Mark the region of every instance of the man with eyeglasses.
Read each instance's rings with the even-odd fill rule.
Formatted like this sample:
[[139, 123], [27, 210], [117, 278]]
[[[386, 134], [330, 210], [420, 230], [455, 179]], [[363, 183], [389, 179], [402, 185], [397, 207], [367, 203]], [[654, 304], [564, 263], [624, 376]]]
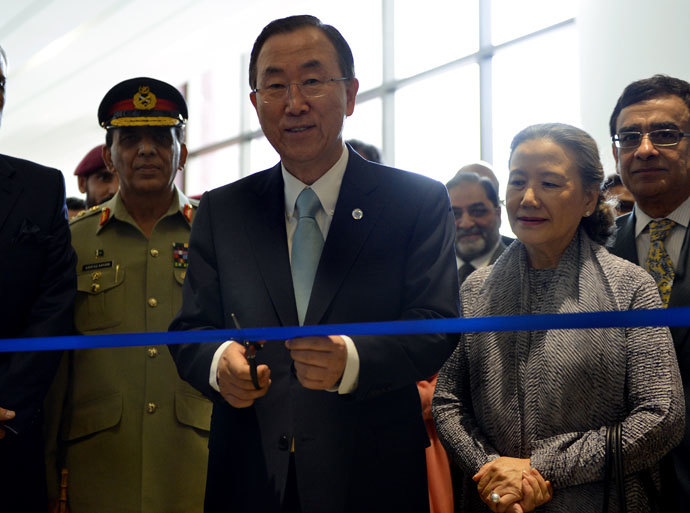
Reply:
[[[183, 290], [183, 306], [170, 329], [234, 328], [235, 320], [244, 328], [329, 324], [451, 317], [458, 316], [458, 289], [454, 256], [454, 227], [447, 193], [442, 184], [421, 176], [366, 161], [342, 142], [343, 119], [353, 113], [358, 86], [350, 46], [335, 28], [307, 15], [275, 20], [265, 27], [252, 47], [249, 70], [252, 101], [264, 133], [282, 159], [276, 166], [203, 195], [190, 239], [189, 267]], [[248, 358], [255, 350], [239, 343], [170, 346], [181, 375], [214, 400], [209, 450], [205, 512], [348, 512], [371, 511], [422, 512], [429, 510], [424, 449], [428, 442], [415, 382], [435, 374], [453, 349], [457, 338], [444, 334], [347, 336], [343, 334], [267, 342], [251, 359], [258, 364], [253, 377]]]
[[501, 209], [496, 190], [489, 178], [482, 177], [472, 172], [458, 172], [446, 185], [448, 190], [456, 225], [456, 242], [455, 247], [459, 270], [458, 274], [460, 285], [469, 274], [478, 268], [492, 264], [506, 248], [505, 244], [500, 235], [499, 230], [501, 222]]
[[[690, 305], [690, 232], [688, 228], [690, 218], [690, 83], [670, 76], [656, 75], [651, 78], [637, 81], [627, 86], [618, 100], [610, 119], [610, 127], [617, 170], [624, 184], [634, 197], [635, 205], [632, 212], [617, 219], [618, 231], [611, 252], [647, 268], [657, 282], [664, 304], [670, 307]], [[690, 404], [690, 327], [676, 327], [671, 329], [685, 390], [686, 424], [685, 437], [662, 463], [662, 497], [667, 503], [662, 511], [686, 511], [690, 504], [690, 425], [687, 421]]]

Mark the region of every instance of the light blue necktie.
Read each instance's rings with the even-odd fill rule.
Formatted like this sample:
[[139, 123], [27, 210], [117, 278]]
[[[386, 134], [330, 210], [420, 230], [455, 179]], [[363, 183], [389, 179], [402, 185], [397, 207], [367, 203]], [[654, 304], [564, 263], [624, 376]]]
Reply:
[[303, 325], [315, 276], [324, 242], [323, 236], [315, 219], [316, 214], [321, 206], [319, 198], [311, 188], [305, 188], [298, 196], [296, 202], [296, 211], [298, 222], [292, 243], [291, 267], [299, 324]]

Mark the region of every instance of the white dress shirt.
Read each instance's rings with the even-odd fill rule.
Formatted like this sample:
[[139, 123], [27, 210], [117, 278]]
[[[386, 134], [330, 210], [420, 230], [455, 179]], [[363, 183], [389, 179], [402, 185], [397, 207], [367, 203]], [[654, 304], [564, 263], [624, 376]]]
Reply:
[[[297, 226], [298, 220], [295, 214], [295, 204], [297, 197], [305, 187], [309, 187], [316, 193], [322, 207], [316, 214], [316, 221], [322, 233], [325, 243], [333, 217], [343, 178], [347, 165], [349, 153], [344, 145], [340, 159], [326, 173], [310, 186], [308, 186], [289, 173], [281, 162], [282, 175], [284, 182], [285, 204], [285, 219], [289, 254], [291, 259], [292, 242]], [[346, 344], [347, 352], [347, 362], [339, 387], [328, 390], [342, 394], [347, 394], [356, 389], [358, 383], [359, 365], [359, 359], [357, 350], [351, 338], [345, 335], [341, 335]], [[210, 370], [209, 383], [215, 390], [220, 391], [217, 381], [217, 370], [220, 358], [225, 349], [232, 341], [226, 341], [215, 351]]]
[[[676, 223], [664, 242], [664, 246], [672, 261], [674, 269], [677, 267], [686, 231], [690, 222], [690, 197], [666, 217]], [[644, 268], [648, 256], [650, 245], [650, 237], [648, 225], [654, 219], [645, 213], [636, 203], [634, 207], [636, 219], [635, 230], [635, 239], [638, 256], [639, 265]]]

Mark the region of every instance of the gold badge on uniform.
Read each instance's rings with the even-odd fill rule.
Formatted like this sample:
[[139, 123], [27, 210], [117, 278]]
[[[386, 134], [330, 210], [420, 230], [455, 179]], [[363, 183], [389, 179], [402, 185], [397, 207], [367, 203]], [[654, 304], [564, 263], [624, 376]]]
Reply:
[[173, 264], [175, 268], [187, 268], [188, 264], [188, 243], [173, 243]]
[[106, 207], [102, 209], [100, 219], [99, 225], [102, 226], [107, 222], [110, 216], [110, 208]]
[[137, 109], [146, 110], [150, 110], [155, 108], [157, 102], [157, 98], [153, 92], [151, 92], [149, 86], [140, 86], [137, 93], [133, 97], [133, 101], [134, 105]]
[[186, 219], [190, 224], [192, 220], [192, 205], [188, 203], [184, 205], [183, 214]]

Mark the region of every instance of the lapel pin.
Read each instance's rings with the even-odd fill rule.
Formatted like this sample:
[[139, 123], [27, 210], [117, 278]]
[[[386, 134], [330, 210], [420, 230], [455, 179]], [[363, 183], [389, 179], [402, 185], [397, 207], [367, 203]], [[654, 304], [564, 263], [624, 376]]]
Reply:
[[357, 220], [361, 220], [363, 218], [363, 214], [364, 215], [362, 210], [358, 208], [356, 208], [352, 211], [352, 215], [353, 219]]

